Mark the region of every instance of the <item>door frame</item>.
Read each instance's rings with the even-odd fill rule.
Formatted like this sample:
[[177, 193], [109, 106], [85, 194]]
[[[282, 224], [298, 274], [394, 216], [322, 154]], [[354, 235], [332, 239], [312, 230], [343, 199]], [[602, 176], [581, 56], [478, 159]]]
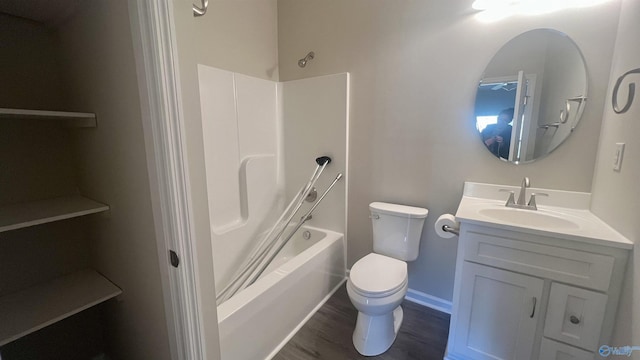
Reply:
[[[219, 349], [206, 349], [203, 312], [197, 274], [195, 235], [189, 178], [187, 166], [187, 154], [179, 75], [177, 63], [177, 50], [172, 0], [155, 0], [149, 1], [129, 0], [129, 9], [136, 61], [145, 141], [158, 253], [165, 308], [165, 312], [172, 359], [189, 360], [220, 359]], [[179, 256], [179, 266], [173, 267], [170, 262], [169, 253], [172, 249]]]

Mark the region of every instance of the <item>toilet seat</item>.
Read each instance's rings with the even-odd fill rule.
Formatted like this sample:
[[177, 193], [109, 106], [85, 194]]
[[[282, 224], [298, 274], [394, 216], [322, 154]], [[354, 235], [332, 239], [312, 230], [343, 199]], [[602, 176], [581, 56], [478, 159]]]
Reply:
[[408, 280], [406, 262], [372, 252], [356, 262], [350, 272], [349, 281], [354, 291], [362, 296], [372, 298], [378, 298], [391, 295], [402, 289], [406, 284]]

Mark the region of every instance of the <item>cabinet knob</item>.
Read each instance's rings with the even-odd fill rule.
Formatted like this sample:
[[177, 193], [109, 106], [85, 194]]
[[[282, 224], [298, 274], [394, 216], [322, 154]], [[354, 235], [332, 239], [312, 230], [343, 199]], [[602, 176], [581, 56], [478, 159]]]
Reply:
[[580, 322], [580, 318], [576, 317], [575, 315], [571, 315], [569, 319], [572, 324], [579, 324]]

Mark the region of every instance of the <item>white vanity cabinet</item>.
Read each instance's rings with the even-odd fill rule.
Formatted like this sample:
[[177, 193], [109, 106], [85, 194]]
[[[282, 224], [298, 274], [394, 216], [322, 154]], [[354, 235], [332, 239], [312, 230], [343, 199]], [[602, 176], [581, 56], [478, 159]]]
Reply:
[[531, 351], [538, 322], [539, 300], [542, 296], [544, 281], [538, 278], [498, 269], [469, 262], [464, 262], [460, 280], [461, 286], [456, 323], [456, 328], [465, 330], [459, 332], [455, 343], [452, 343], [454, 352], [475, 359], [527, 359]]
[[627, 245], [622, 246], [545, 235], [529, 231], [521, 231], [461, 220], [455, 279], [453, 306], [447, 352], [444, 359], [453, 360], [505, 359], [510, 360], [595, 359], [599, 346], [608, 344], [612, 331], [628, 253]]

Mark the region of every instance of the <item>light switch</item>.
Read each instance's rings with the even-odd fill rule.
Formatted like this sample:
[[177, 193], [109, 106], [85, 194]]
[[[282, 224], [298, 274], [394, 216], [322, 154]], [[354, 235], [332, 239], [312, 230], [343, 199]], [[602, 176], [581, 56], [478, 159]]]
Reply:
[[616, 143], [615, 153], [614, 157], [613, 168], [616, 171], [620, 171], [622, 163], [625, 145], [625, 143]]

